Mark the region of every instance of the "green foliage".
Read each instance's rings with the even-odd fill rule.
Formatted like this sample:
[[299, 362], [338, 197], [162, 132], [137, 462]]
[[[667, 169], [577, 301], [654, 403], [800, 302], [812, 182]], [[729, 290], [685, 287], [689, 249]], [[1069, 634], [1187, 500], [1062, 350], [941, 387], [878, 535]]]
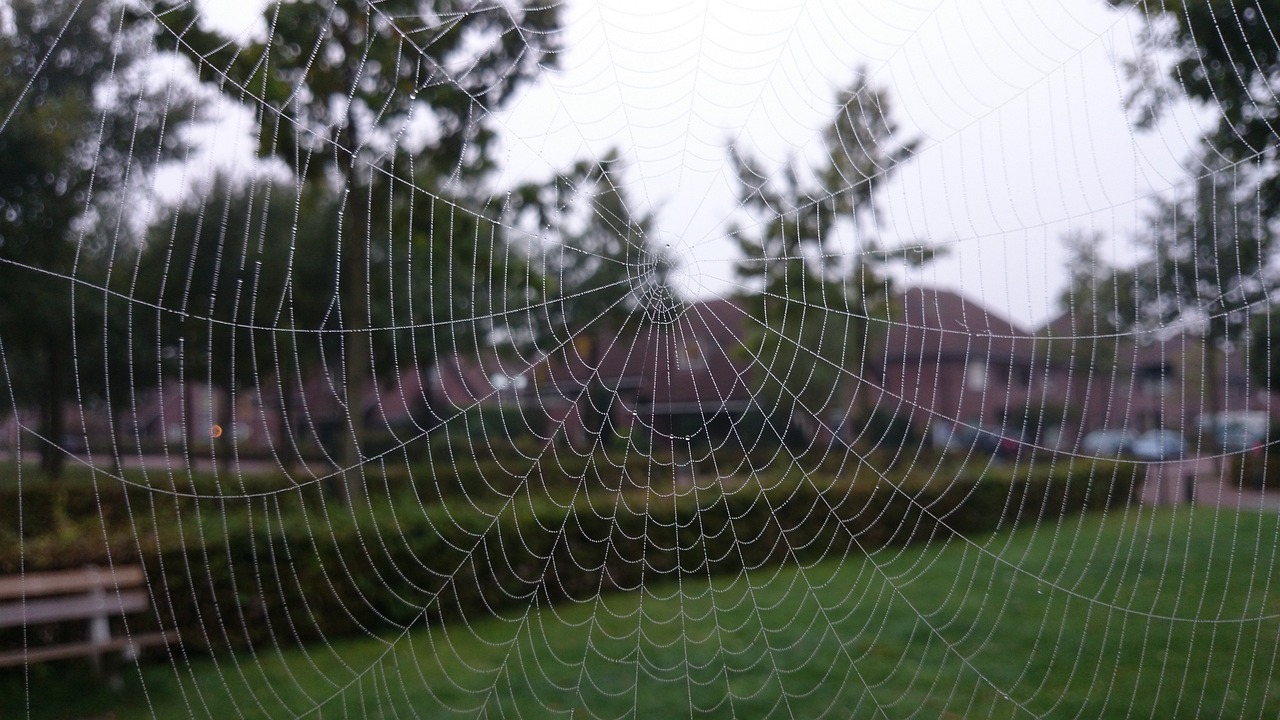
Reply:
[[752, 304], [743, 346], [757, 366], [760, 392], [757, 400], [781, 431], [794, 426], [807, 437], [814, 438], [821, 423], [829, 424], [830, 416], [848, 405], [848, 381], [860, 375], [867, 325], [861, 305], [865, 294], [833, 283], [821, 283], [802, 278], [786, 287], [789, 295], [767, 292]]
[[1280, 287], [1280, 279], [1274, 271], [1276, 240], [1274, 225], [1263, 211], [1260, 167], [1253, 162], [1231, 165], [1207, 148], [1202, 163], [1204, 174], [1196, 178], [1190, 197], [1159, 201], [1142, 241], [1154, 250], [1152, 258], [1134, 269], [1137, 327], [1184, 322], [1201, 334], [1205, 353], [1204, 393], [1206, 413], [1220, 410], [1222, 349], [1240, 342], [1250, 325], [1253, 316], [1265, 310]]
[[[4, 356], [0, 373], [18, 405], [38, 404], [41, 414], [39, 447], [47, 473], [59, 475], [63, 464], [64, 404], [73, 398], [86, 405], [95, 399], [116, 407], [128, 400], [127, 382], [134, 378], [128, 342], [128, 302], [109, 293], [112, 259], [133, 241], [128, 208], [136, 203], [152, 168], [176, 154], [174, 142], [191, 106], [181, 92], [156, 86], [144, 70], [146, 26], [120, 21], [121, 3], [15, 0], [6, 4], [4, 29], [0, 29], [0, 95], [12, 103], [0, 133], [0, 351]], [[150, 368], [138, 367], [136, 378], [145, 383]]]
[[188, 199], [154, 225], [137, 259], [137, 273], [132, 284], [134, 296], [145, 305], [134, 313], [145, 318], [138, 324], [158, 327], [161, 360], [177, 360], [181, 354], [190, 378], [209, 376], [224, 387], [255, 386], [273, 371], [280, 354], [322, 355], [312, 344], [315, 338], [291, 336], [290, 329], [320, 330], [336, 280], [334, 276], [335, 237], [326, 231], [335, 223], [335, 201], [313, 187], [302, 197], [289, 186], [256, 179], [244, 186], [220, 177], [201, 198]]
[[[1272, 657], [1280, 625], [1266, 610], [1280, 599], [1280, 590], [1264, 580], [1280, 572], [1280, 556], [1274, 543], [1249, 541], [1276, 537], [1276, 513], [1135, 510], [1092, 516], [957, 542], [714, 578], [656, 579], [642, 591], [579, 605], [528, 609], [469, 624], [419, 628], [389, 644], [369, 637], [335, 641], [323, 651], [286, 646], [253, 655], [150, 664], [125, 674], [125, 690], [90, 687], [62, 666], [46, 665], [0, 679], [0, 712], [23, 716], [22, 701], [30, 696], [33, 720], [113, 716], [123, 719], [189, 715], [196, 693], [205, 716], [290, 717], [372, 705], [389, 716], [561, 717], [571, 712], [602, 717], [694, 716], [708, 708], [723, 708], [725, 717], [821, 717], [836, 709], [841, 717], [1006, 717], [1015, 702], [1029, 715], [1048, 718], [1180, 717], [1190, 702], [1230, 717], [1267, 717], [1277, 698], [1272, 665], [1248, 658]], [[674, 673], [637, 672], [638, 662]], [[1209, 633], [1203, 621], [1209, 611], [1217, 621]]]
[[1203, 339], [1206, 363], [1204, 398], [1211, 413], [1220, 399], [1220, 350], [1245, 340], [1250, 328], [1260, 328], [1253, 318], [1267, 309], [1280, 284], [1274, 270], [1276, 232], [1262, 210], [1259, 167], [1251, 163], [1231, 165], [1207, 149], [1200, 161], [1203, 174], [1194, 179], [1189, 195], [1172, 199], [1159, 198], [1138, 241], [1150, 254], [1128, 269], [1109, 268], [1098, 256], [1099, 235], [1070, 235], [1072, 279], [1061, 303], [1072, 319], [1071, 336], [1056, 337], [1046, 344], [1052, 360], [1069, 357], [1079, 370], [1086, 371], [1115, 366], [1117, 344], [1126, 336], [1176, 325]]
[[[784, 428], [796, 428], [813, 441], [829, 434], [831, 415], [849, 407], [853, 384], [861, 378], [871, 339], [871, 319], [885, 316], [889, 301], [889, 284], [878, 269], [883, 262], [903, 259], [925, 261], [935, 253], [929, 247], [883, 251], [874, 242], [875, 223], [874, 192], [913, 151], [914, 142], [902, 142], [889, 115], [887, 95], [860, 78], [840, 96], [841, 109], [824, 133], [828, 163], [811, 171], [812, 181], [790, 166], [773, 177], [736, 148], [731, 153], [741, 202], [755, 217], [756, 224], [734, 228], [742, 256], [736, 271], [747, 286], [759, 290], [744, 301], [749, 316], [742, 349], [755, 364], [760, 386], [757, 402]], [[852, 263], [845, 260], [834, 239], [841, 223], [851, 227], [857, 237], [872, 237]]]
[[1246, 340], [1246, 361], [1253, 380], [1267, 390], [1273, 392], [1280, 391], [1280, 309], [1270, 304], [1265, 310], [1254, 314]]
[[1117, 360], [1117, 347], [1121, 340], [1138, 323], [1137, 288], [1137, 270], [1110, 267], [1101, 256], [1100, 246], [1104, 238], [1101, 233], [1075, 232], [1063, 238], [1069, 254], [1068, 266], [1069, 276], [1068, 286], [1059, 299], [1059, 305], [1071, 322], [1057, 335], [1041, 344], [1051, 363], [1070, 364], [1076, 371], [1088, 374], [1100, 369], [1113, 368]]
[[[635, 590], [655, 572], [703, 576], [943, 538], [953, 533], [983, 532], [1094, 508], [1125, 506], [1141, 476], [1137, 464], [1061, 462], [1052, 473], [1017, 470], [961, 472], [955, 480], [891, 483], [865, 469], [834, 480], [800, 472], [673, 496], [667, 491], [649, 492], [637, 477], [628, 485], [592, 490], [589, 477], [618, 480], [627, 470], [591, 460], [580, 477], [544, 461], [529, 470], [507, 467], [515, 492], [491, 484], [505, 476], [490, 469], [475, 475], [488, 485], [466, 499], [438, 504], [428, 497], [432, 483], [461, 475], [463, 464], [430, 468], [411, 486], [362, 508], [339, 510], [324, 502], [315, 484], [278, 492], [181, 499], [184, 532], [158, 520], [152, 532], [140, 520], [147, 507], [164, 507], [167, 496], [151, 493], [136, 503], [110, 553], [114, 563], [145, 562], [156, 586], [166, 588], [159, 615], [182, 629], [188, 651], [337, 637], [369, 631], [382, 634], [421, 617], [476, 619], [533, 601], [590, 600], [602, 591]], [[105, 561], [100, 533], [96, 542], [71, 545], [40, 537], [28, 538], [23, 556], [27, 572]], [[0, 567], [10, 572], [18, 563], [16, 543], [0, 553]], [[562, 494], [543, 490], [557, 486], [591, 491]]]
[[1207, 150], [1201, 166], [1203, 173], [1195, 181], [1192, 194], [1183, 198], [1158, 201], [1143, 242], [1154, 250], [1152, 267], [1139, 269], [1137, 305], [1150, 323], [1166, 323], [1181, 319], [1202, 321], [1203, 333], [1209, 348], [1240, 339], [1252, 315], [1265, 306], [1278, 287], [1270, 271], [1276, 246], [1275, 233], [1267, 216], [1262, 214], [1256, 172], [1250, 173], [1252, 164], [1230, 165]]
[[[538, 306], [529, 316], [526, 343], [545, 351], [546, 347], [575, 366], [580, 362], [595, 369], [613, 344], [626, 345], [647, 321], [670, 318], [679, 301], [670, 279], [675, 264], [669, 249], [654, 242], [655, 218], [651, 212], [641, 212], [628, 190], [625, 166], [617, 151], [610, 151], [596, 161], [580, 161], [548, 182], [530, 183], [515, 189], [505, 221], [515, 235], [533, 239], [534, 272], [538, 279], [529, 300]], [[614, 392], [606, 387], [598, 373], [588, 370], [576, 401], [590, 445], [609, 444], [616, 435], [609, 427]]]
[[[1140, 122], [1148, 126], [1164, 115], [1172, 101], [1187, 96], [1208, 106], [1218, 119], [1205, 138], [1207, 152], [1228, 160], [1257, 163], [1262, 214], [1270, 218], [1280, 204], [1280, 187], [1274, 182], [1280, 149], [1275, 128], [1280, 124], [1280, 107], [1273, 89], [1280, 78], [1280, 48], [1274, 36], [1280, 24], [1280, 7], [1271, 2], [1238, 3], [1215, 0], [1177, 0], [1154, 3], [1143, 0], [1108, 0], [1113, 6], [1134, 8], [1146, 18], [1147, 28], [1144, 51], [1129, 65], [1134, 87], [1130, 105], [1138, 110]], [[1174, 63], [1165, 63], [1172, 50]]]
[[542, 300], [546, 305], [541, 331], [554, 346], [562, 345], [583, 334], [619, 329], [646, 298], [645, 293], [671, 292], [667, 283], [671, 265], [669, 253], [653, 244], [654, 215], [637, 211], [635, 200], [628, 195], [624, 162], [614, 150], [595, 162], [580, 161], [548, 182], [531, 183], [518, 188], [509, 223], [545, 243], [538, 273], [544, 283]]
[[[299, 181], [329, 185], [338, 200], [335, 222], [328, 235], [335, 249], [331, 319], [339, 339], [346, 422], [341, 463], [358, 467], [367, 423], [366, 408], [372, 379], [412, 364], [426, 371], [441, 354], [514, 334], [505, 324], [524, 315], [509, 310], [509, 299], [528, 294], [520, 267], [510, 267], [484, 181], [493, 164], [493, 118], [507, 100], [556, 60], [558, 7], [499, 3], [481, 13], [465, 2], [318, 0], [269, 3], [263, 10], [266, 37], [229, 39], [204, 28], [195, 3], [157, 0], [158, 43], [188, 57], [204, 81], [250, 105], [259, 121], [259, 155], [286, 163]], [[343, 479], [347, 500], [353, 483]]]
[[[1130, 65], [1135, 87], [1133, 102], [1144, 124], [1153, 124], [1165, 111], [1170, 99], [1188, 96], [1209, 106], [1218, 118], [1205, 136], [1193, 169], [1194, 189], [1188, 198], [1159, 201], [1143, 242], [1156, 248], [1153, 261], [1138, 268], [1136, 306], [1147, 323], [1180, 319], [1204, 324], [1209, 410], [1214, 411], [1221, 391], [1217, 387], [1217, 347], [1238, 341], [1250, 323], [1250, 316], [1266, 308], [1277, 287], [1274, 263], [1275, 229], [1272, 220], [1280, 206], [1280, 186], [1276, 181], [1280, 147], [1275, 130], [1280, 114], [1274, 88], [1280, 79], [1280, 48], [1275, 41], [1275, 29], [1280, 21], [1280, 7], [1273, 3], [1236, 4], [1214, 0], [1184, 0], [1162, 3], [1110, 0], [1111, 5], [1136, 8], [1147, 20], [1146, 51]], [[1175, 60], [1166, 70], [1162, 65], [1171, 49]]]
[[[227, 38], [204, 28], [198, 4], [173, 0], [154, 2], [159, 23], [157, 42], [189, 57], [205, 81], [251, 105], [261, 121], [260, 155], [284, 160], [300, 177], [326, 179], [334, 171], [343, 174], [343, 185], [370, 186], [384, 170], [414, 159], [416, 179], [474, 176], [490, 167], [489, 149], [496, 135], [487, 124], [508, 99], [557, 61], [559, 12], [554, 4], [531, 6], [501, 1], [482, 13], [463, 1], [389, 0], [373, 3], [356, 0], [305, 0], [268, 3], [262, 14], [268, 34], [261, 39]], [[435, 128], [431, 133], [412, 132], [425, 124]]]

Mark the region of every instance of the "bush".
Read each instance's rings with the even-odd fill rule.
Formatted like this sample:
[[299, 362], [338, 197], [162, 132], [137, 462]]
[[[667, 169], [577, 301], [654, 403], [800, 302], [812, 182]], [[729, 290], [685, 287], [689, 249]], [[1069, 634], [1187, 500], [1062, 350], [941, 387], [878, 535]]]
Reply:
[[859, 445], [871, 448], [890, 448], [895, 449], [918, 445], [921, 440], [919, 434], [911, 423], [909, 417], [877, 406], [856, 420], [851, 429], [851, 435]]
[[1230, 457], [1227, 466], [1229, 475], [1238, 486], [1256, 489], [1280, 489], [1280, 452], [1247, 451]]
[[[797, 469], [774, 480], [761, 475], [727, 491], [715, 488], [677, 496], [644, 491], [576, 493], [572, 504], [533, 490], [476, 501], [433, 501], [415, 485], [354, 512], [325, 504], [318, 487], [222, 500], [187, 500], [180, 534], [175, 523], [144, 534], [130, 524], [109, 539], [111, 563], [145, 563], [158, 609], [154, 624], [181, 630], [187, 650], [214, 650], [274, 643], [289, 644], [348, 634], [396, 635], [407, 624], [453, 617], [472, 618], [525, 608], [532, 602], [585, 601], [602, 592], [632, 590], [658, 575], [724, 573], [947, 537], [955, 533], [977, 533], [1129, 502], [1139, 476], [1136, 465], [1077, 461], [1034, 475], [968, 474], [950, 481], [890, 483], [856, 469], [840, 480], [821, 480]], [[84, 543], [37, 537], [26, 543], [22, 558], [28, 572], [108, 562], [100, 531]], [[532, 469], [527, 486], [565, 487], [601, 476], [600, 463], [584, 463], [584, 475], [576, 478], [547, 463]], [[0, 549], [0, 569], [15, 573], [19, 559], [16, 543]], [[484, 477], [485, 463], [475, 462], [475, 475], [496, 486], [503, 481]]]

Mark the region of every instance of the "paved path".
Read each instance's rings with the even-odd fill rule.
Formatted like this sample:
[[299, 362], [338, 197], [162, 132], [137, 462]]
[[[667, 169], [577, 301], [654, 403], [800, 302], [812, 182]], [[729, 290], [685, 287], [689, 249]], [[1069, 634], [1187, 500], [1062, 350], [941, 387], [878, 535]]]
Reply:
[[1197, 504], [1210, 505], [1222, 507], [1257, 508], [1280, 511], [1280, 490], [1259, 490], [1237, 487], [1234, 478], [1224, 476], [1223, 464], [1220, 458], [1192, 458], [1187, 460], [1150, 464], [1139, 500], [1145, 503], [1156, 505], [1168, 505], [1188, 502], [1189, 498]]

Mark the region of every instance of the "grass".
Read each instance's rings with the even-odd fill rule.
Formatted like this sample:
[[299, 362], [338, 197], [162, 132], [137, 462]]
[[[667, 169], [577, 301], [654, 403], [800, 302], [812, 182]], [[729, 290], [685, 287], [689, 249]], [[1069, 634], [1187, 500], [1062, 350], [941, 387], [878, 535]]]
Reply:
[[0, 675], [0, 718], [31, 718], [136, 717], [570, 717], [999, 717], [1274, 717], [1280, 706], [1280, 520], [1274, 514], [1182, 508], [1084, 516], [1009, 533], [822, 562], [806, 568], [776, 568], [716, 579], [655, 577], [642, 593], [606, 595], [589, 604], [534, 608], [502, 618], [416, 629], [405, 636], [335, 641], [331, 644], [149, 665], [125, 671], [122, 690], [84, 683], [78, 665], [37, 667], [30, 676]]

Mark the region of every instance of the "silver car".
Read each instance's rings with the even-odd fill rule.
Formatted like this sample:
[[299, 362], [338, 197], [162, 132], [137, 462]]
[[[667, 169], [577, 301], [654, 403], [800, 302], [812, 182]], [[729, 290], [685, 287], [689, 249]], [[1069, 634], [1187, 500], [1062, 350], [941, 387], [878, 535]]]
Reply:
[[1166, 460], [1182, 458], [1186, 455], [1186, 444], [1180, 433], [1170, 430], [1151, 430], [1139, 436], [1132, 445], [1132, 453], [1141, 460]]
[[1119, 457], [1131, 453], [1133, 444], [1137, 438], [1127, 430], [1107, 429], [1100, 429], [1087, 434], [1081, 441], [1081, 452], [1088, 455], [1098, 457]]

